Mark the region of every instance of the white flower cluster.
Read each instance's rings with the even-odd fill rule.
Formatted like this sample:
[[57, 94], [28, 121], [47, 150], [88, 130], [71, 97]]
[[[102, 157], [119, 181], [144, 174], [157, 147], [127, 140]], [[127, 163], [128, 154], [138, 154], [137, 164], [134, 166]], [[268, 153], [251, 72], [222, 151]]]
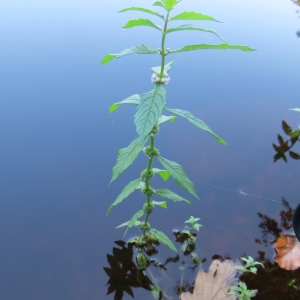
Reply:
[[164, 70], [163, 76], [160, 80], [160, 73], [156, 72], [158, 73], [153, 73], [151, 78], [151, 82], [154, 83], [158, 83], [158, 82], [162, 83], [166, 85], [170, 82], [170, 78], [167, 72], [165, 71]]

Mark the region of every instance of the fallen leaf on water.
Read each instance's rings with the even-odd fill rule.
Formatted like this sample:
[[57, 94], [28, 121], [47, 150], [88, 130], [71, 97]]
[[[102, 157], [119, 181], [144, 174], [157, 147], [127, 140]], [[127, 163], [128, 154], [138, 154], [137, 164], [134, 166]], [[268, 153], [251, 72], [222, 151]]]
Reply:
[[288, 270], [295, 270], [299, 268], [300, 266], [300, 244], [296, 236], [287, 234], [286, 234], [279, 237], [274, 244], [274, 247], [277, 254], [274, 259], [275, 262], [282, 268]]
[[181, 300], [235, 300], [237, 297], [227, 294], [230, 287], [237, 284], [239, 278], [240, 272], [234, 267], [242, 263], [238, 260], [234, 261], [227, 259], [222, 262], [218, 260], [214, 260], [210, 266], [208, 273], [202, 270], [198, 273], [196, 279], [193, 294], [186, 292], [181, 294]]

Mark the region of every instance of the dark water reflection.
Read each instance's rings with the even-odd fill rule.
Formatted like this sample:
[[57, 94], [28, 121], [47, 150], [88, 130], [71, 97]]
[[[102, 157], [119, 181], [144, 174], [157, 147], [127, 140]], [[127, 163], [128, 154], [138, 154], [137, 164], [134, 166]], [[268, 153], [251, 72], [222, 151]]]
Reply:
[[[1, 3], [0, 20], [1, 51], [0, 72], [0, 238], [0, 300], [113, 299], [112, 295], [106, 296], [108, 277], [103, 268], [108, 266], [106, 255], [112, 253], [114, 242], [122, 238], [124, 232], [113, 228], [129, 219], [140, 205], [141, 201], [139, 192], [115, 209], [105, 218], [108, 207], [128, 181], [136, 179], [147, 162], [142, 154], [130, 169], [108, 189], [112, 168], [115, 163], [118, 149], [128, 145], [135, 136], [132, 107], [123, 107], [110, 116], [107, 109], [110, 105], [135, 93], [143, 93], [151, 88], [149, 68], [159, 64], [158, 57], [129, 56], [100, 68], [99, 63], [106, 53], [118, 51], [144, 42], [152, 47], [158, 47], [158, 35], [147, 29], [122, 32], [121, 28], [128, 18], [135, 18], [136, 14], [119, 15], [114, 12], [125, 6], [118, 1], [63, 1], [17, 1]], [[239, 188], [249, 194], [280, 200], [283, 195], [294, 209], [299, 202], [299, 164], [280, 161], [274, 164], [272, 144], [276, 139], [283, 118], [294, 128], [299, 124], [298, 114], [287, 110], [299, 106], [299, 40], [293, 35], [300, 22], [295, 15], [295, 5], [289, 1], [238, 2], [231, 0], [221, 2], [184, 0], [181, 10], [194, 10], [209, 14], [225, 22], [221, 24], [202, 23], [204, 27], [214, 28], [231, 43], [239, 43], [257, 48], [258, 52], [250, 53], [207, 51], [174, 56], [176, 63], [168, 90], [168, 106], [189, 110], [202, 119], [219, 135], [228, 142], [226, 147], [181, 119], [162, 127], [156, 143], [162, 155], [183, 165], [196, 187], [200, 200], [193, 200], [171, 181], [163, 183], [157, 179], [153, 186], [168, 188], [192, 201], [191, 205], [169, 203], [167, 211], [156, 209], [150, 223], [172, 236], [172, 229], [181, 229], [184, 221], [191, 215], [199, 217], [204, 226], [198, 236], [197, 250], [209, 261], [214, 254], [235, 258], [245, 254], [257, 257], [258, 251], [264, 251], [266, 260], [273, 264], [274, 249], [269, 245], [265, 247], [254, 242], [261, 237], [258, 212], [279, 222], [282, 204], [203, 186], [203, 182], [235, 190]], [[190, 34], [169, 36], [168, 44], [171, 49], [196, 41], [216, 43], [214, 37]], [[178, 263], [169, 263], [167, 272], [154, 267], [155, 278], [162, 278], [163, 286], [171, 286], [178, 281]], [[151, 299], [151, 293], [138, 288], [134, 291], [136, 299]], [[168, 249], [161, 247], [157, 260], [164, 262], [172, 255]], [[193, 282], [196, 272], [191, 270], [187, 275], [187, 282]], [[125, 2], [128, 6], [141, 4], [138, 0]], [[139, 233], [132, 230], [128, 234], [128, 239]], [[289, 271], [280, 275], [288, 281]], [[145, 1], [145, 5], [151, 5], [153, 1]]]
[[[230, 254], [214, 254], [208, 259], [203, 256], [203, 252], [199, 249], [195, 249], [195, 253], [200, 253], [201, 264], [199, 268], [191, 257], [188, 261], [181, 252], [174, 257], [168, 257], [164, 263], [159, 263], [152, 259], [155, 263], [152, 262], [145, 272], [138, 268], [135, 262], [136, 254], [131, 246], [126, 246], [125, 241], [117, 241], [114, 243], [122, 248], [113, 247], [112, 251], [113, 255], [107, 254], [107, 261], [110, 267], [103, 268], [109, 277], [107, 294], [113, 293], [115, 300], [123, 299], [125, 292], [133, 297], [137, 293], [139, 295], [137, 288], [142, 288], [150, 292], [143, 295], [143, 299], [176, 299], [180, 293], [188, 291], [193, 292], [195, 277], [200, 268], [207, 270], [212, 260], [217, 259], [221, 261], [232, 258]], [[257, 214], [260, 220], [258, 226], [260, 230], [260, 236], [254, 239], [257, 244], [263, 246], [254, 256], [256, 260], [264, 263], [264, 268], [259, 267], [256, 275], [250, 273], [246, 273], [241, 276], [240, 280], [246, 283], [249, 289], [258, 289], [258, 294], [252, 299], [275, 299], [282, 300], [299, 298], [300, 270], [292, 271], [288, 271], [281, 268], [273, 261], [273, 257], [269, 255], [270, 249], [273, 249], [273, 244], [282, 233], [292, 230], [293, 210], [288, 202], [284, 198], [282, 199], [283, 209], [279, 212], [280, 220], [276, 220], [265, 214], [258, 212]], [[184, 242], [177, 238], [173, 238], [174, 242], [177, 246]], [[200, 232], [197, 245], [201, 247], [203, 240]], [[245, 258], [248, 254], [248, 249], [242, 254]], [[177, 272], [175, 267], [175, 271], [173, 264], [177, 265]], [[189, 256], [190, 252], [184, 255]]]

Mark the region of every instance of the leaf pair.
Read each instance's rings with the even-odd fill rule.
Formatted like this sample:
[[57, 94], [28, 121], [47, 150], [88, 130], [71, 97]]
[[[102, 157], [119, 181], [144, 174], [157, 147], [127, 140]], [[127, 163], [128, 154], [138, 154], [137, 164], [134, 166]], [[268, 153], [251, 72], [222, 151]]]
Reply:
[[[218, 136], [208, 127], [206, 123], [201, 120], [197, 118], [191, 113], [187, 111], [178, 109], [171, 109], [164, 107], [163, 110], [177, 115], [183, 117], [196, 127], [212, 135], [221, 143], [225, 145], [227, 144], [226, 141], [225, 141]], [[116, 110], [121, 104], [124, 104], [139, 105], [140, 101], [140, 96], [138, 95], [134, 95], [120, 102], [113, 104], [110, 108], [110, 112], [112, 112]], [[173, 121], [175, 117], [171, 117], [163, 116], [158, 120], [160, 124], [170, 119]], [[149, 119], [153, 116], [149, 115]], [[153, 101], [154, 103], [154, 98]]]
[[[205, 50], [209, 49], [220, 50], [224, 50], [235, 49], [245, 51], [254, 51], [256, 50], [247, 46], [233, 45], [226, 44], [214, 45], [201, 44], [197, 44], [195, 45], [189, 45], [179, 49], [173, 50], [170, 51], [169, 54], [189, 51], [196, 50]], [[143, 44], [141, 45], [135, 46], [131, 48], [123, 50], [123, 51], [117, 54], [107, 54], [103, 59], [101, 63], [102, 64], [103, 64], [107, 63], [116, 58], [117, 58], [130, 54], [134, 53], [141, 54], [160, 54], [159, 50], [155, 49], [152, 49], [147, 46]]]

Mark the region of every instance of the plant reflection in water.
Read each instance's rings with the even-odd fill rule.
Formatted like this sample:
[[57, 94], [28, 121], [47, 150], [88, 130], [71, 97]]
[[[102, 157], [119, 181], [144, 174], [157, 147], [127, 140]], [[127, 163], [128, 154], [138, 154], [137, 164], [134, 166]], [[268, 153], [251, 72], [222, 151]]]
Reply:
[[[188, 235], [188, 229], [181, 231], [174, 231], [175, 242], [181, 244], [181, 256], [177, 255], [169, 258], [162, 264], [154, 259], [149, 259], [149, 268], [146, 270], [140, 269], [135, 262], [135, 254], [132, 246], [128, 245], [123, 241], [114, 242], [122, 248], [113, 247], [112, 251], [113, 255], [108, 254], [107, 257], [109, 268], [103, 268], [109, 277], [107, 294], [115, 293], [114, 299], [118, 300], [123, 298], [124, 292], [134, 297], [134, 293], [133, 289], [140, 287], [150, 292], [149, 299], [179, 299], [179, 294], [187, 291], [192, 292], [194, 288], [194, 282], [186, 281], [183, 271], [187, 269], [194, 271], [207, 260], [203, 258], [194, 259], [192, 253], [196, 253], [196, 244], [188, 247], [190, 238], [198, 235], [194, 232]], [[241, 276], [240, 280], [246, 283], [248, 289], [257, 289], [258, 292], [254, 299], [275, 300], [299, 299], [300, 287], [300, 269], [290, 271], [280, 268], [276, 262], [266, 256], [266, 252], [262, 250], [258, 254], [255, 260], [263, 263], [264, 268], [258, 268], [257, 274], [245, 273]], [[284, 207], [279, 213], [279, 221], [259, 212], [258, 213], [260, 220], [259, 226], [262, 234], [260, 238], [255, 239], [255, 242], [265, 248], [273, 247], [274, 242], [282, 235], [288, 232], [291, 234], [293, 214], [293, 210], [288, 202], [283, 197], [282, 202]], [[163, 271], [168, 279], [168, 268], [170, 263], [180, 263], [178, 273], [178, 280], [173, 282], [164, 282], [159, 278], [155, 278], [153, 270], [158, 268]], [[222, 261], [231, 258], [215, 254], [212, 258]], [[173, 295], [169, 296], [172, 292], [173, 290]]]

